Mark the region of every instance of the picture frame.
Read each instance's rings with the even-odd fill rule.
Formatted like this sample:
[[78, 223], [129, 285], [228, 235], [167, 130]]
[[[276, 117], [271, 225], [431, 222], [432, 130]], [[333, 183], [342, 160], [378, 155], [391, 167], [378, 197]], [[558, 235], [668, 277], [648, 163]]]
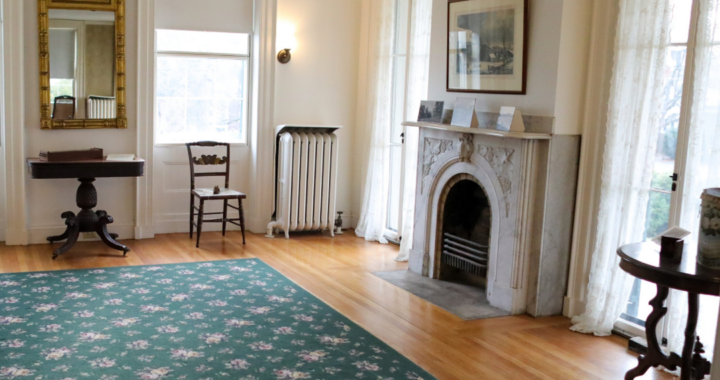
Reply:
[[444, 108], [444, 101], [421, 101], [421, 105], [420, 107], [417, 121], [420, 122], [436, 123], [439, 124], [443, 122]]
[[526, 95], [529, 28], [529, 0], [448, 0], [446, 88], [448, 92], [502, 94]]
[[[37, 4], [39, 55], [40, 111], [40, 126], [42, 130], [58, 130], [115, 129], [128, 129], [126, 102], [126, 96], [125, 21], [125, 0], [38, 0]], [[50, 72], [50, 10], [63, 10], [98, 11], [111, 11], [114, 15], [115, 35], [113, 39], [114, 51], [114, 83], [116, 104], [115, 117], [111, 118], [83, 119], [52, 119], [53, 99], [51, 99]]]

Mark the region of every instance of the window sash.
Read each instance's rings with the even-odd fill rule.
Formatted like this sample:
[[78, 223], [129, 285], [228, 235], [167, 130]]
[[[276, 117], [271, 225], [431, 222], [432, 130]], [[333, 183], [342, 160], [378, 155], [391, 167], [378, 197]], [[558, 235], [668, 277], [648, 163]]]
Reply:
[[[239, 99], [242, 103], [243, 110], [242, 111], [243, 118], [241, 132], [237, 139], [230, 139], [223, 141], [232, 144], [246, 145], [250, 118], [248, 101], [249, 97], [250, 85], [248, 82], [251, 77], [250, 73], [251, 67], [249, 55], [231, 54], [203, 53], [174, 52], [166, 51], [156, 51], [156, 58], [167, 57], [191, 58], [221, 59], [226, 60], [231, 59], [245, 62], [245, 66], [242, 93]], [[155, 146], [172, 145], [179, 145], [184, 143], [161, 138], [163, 132], [159, 129], [160, 123], [155, 121]], [[155, 98], [156, 102], [160, 98], [194, 99], [194, 97], [162, 97], [157, 95], [157, 86], [155, 89]], [[155, 119], [159, 117], [158, 110], [156, 104]], [[203, 140], [198, 137], [197, 140]], [[198, 134], [203, 134], [199, 131]]]

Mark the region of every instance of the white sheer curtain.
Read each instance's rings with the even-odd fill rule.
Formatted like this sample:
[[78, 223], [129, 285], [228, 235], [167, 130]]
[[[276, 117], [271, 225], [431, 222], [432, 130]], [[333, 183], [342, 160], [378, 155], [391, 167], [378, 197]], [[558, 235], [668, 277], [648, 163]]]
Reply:
[[[406, 102], [406, 120], [412, 118], [419, 110], [420, 102], [427, 97], [429, 72], [429, 63], [432, 9], [432, 0], [412, 0], [412, 5], [410, 17], [410, 37], [408, 53]], [[414, 127], [407, 127], [405, 131], [405, 157], [404, 168], [405, 172], [403, 196], [403, 212], [400, 250], [396, 261], [408, 261], [413, 237], [414, 209], [419, 131]]]
[[390, 138], [392, 93], [392, 51], [394, 14], [395, 10], [393, 0], [370, 0], [369, 51], [367, 106], [368, 121], [371, 134], [368, 167], [361, 213], [356, 232], [357, 236], [364, 238], [369, 241], [378, 241], [386, 245], [387, 241], [383, 235], [387, 219], [388, 184], [390, 165], [390, 148], [388, 143]]
[[[700, 17], [698, 22], [697, 43], [695, 48], [692, 104], [690, 110], [690, 116], [687, 158], [685, 174], [681, 180], [683, 184], [680, 226], [693, 232], [687, 240], [691, 252], [697, 252], [697, 239], [700, 223], [700, 196], [705, 188], [720, 187], [720, 60], [720, 0], [699, 0]], [[684, 329], [687, 318], [687, 296], [685, 292], [672, 291], [671, 298], [672, 302], [668, 305], [669, 330], [667, 336], [669, 349], [680, 354], [684, 343]], [[701, 313], [698, 332], [708, 352], [712, 351], [717, 317], [717, 298], [704, 296], [701, 300]]]
[[616, 250], [619, 245], [642, 240], [644, 230], [650, 183], [652, 178], [652, 164], [656, 149], [658, 128], [664, 110], [660, 107], [663, 90], [663, 71], [668, 47], [671, 15], [669, 0], [621, 0], [615, 47], [615, 61], [610, 93], [610, 100], [602, 172], [599, 212], [585, 312], [574, 318], [572, 330], [601, 336], [610, 334], [615, 321], [626, 308], [633, 278], [619, 268]]

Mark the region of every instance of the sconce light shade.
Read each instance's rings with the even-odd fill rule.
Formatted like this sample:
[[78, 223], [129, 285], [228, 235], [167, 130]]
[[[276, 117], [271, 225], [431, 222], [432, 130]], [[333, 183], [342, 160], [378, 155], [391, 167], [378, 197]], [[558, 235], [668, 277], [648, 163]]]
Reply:
[[278, 60], [281, 64], [287, 64], [291, 59], [290, 49], [283, 49], [278, 52], [277, 58]]

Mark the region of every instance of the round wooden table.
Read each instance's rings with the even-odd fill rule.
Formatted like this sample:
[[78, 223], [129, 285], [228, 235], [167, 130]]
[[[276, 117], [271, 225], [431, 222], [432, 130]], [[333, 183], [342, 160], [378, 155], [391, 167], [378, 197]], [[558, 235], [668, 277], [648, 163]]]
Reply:
[[[636, 243], [620, 247], [617, 252], [621, 259], [620, 266], [626, 272], [638, 278], [657, 284], [657, 295], [649, 302], [653, 309], [647, 318], [645, 327], [648, 347], [647, 354], [639, 356], [639, 365], [626, 373], [625, 380], [633, 379], [644, 374], [649, 368], [661, 365], [671, 370], [681, 367], [681, 380], [699, 380], [710, 373], [710, 362], [701, 356], [703, 346], [696, 335], [696, 329], [699, 312], [699, 294], [720, 296], [720, 270], [713, 270], [696, 264], [696, 253], [685, 249], [682, 262], [676, 263], [660, 257], [660, 246], [654, 243]], [[670, 288], [688, 292], [688, 319], [685, 331], [685, 341], [681, 357], [674, 353], [666, 355], [661, 349], [657, 335], [657, 324], [667, 312], [665, 304]]]

